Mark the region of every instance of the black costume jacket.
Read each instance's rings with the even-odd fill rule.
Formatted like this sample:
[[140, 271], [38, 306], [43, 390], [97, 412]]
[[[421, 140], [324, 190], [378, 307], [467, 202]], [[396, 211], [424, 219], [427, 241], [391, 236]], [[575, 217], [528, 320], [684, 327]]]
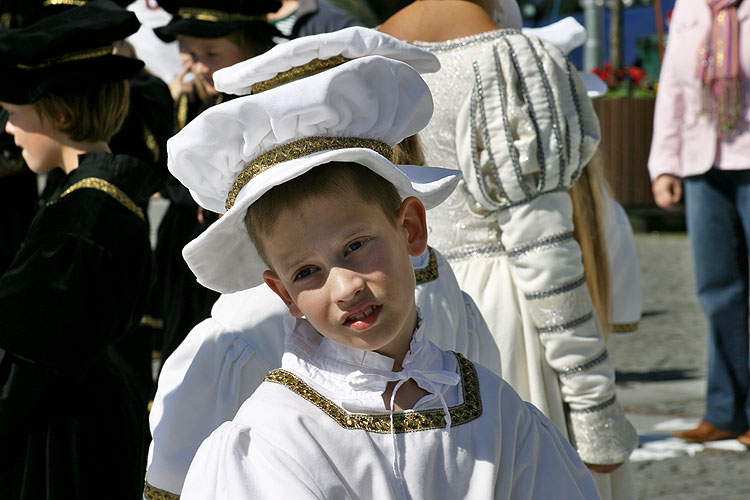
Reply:
[[67, 175], [49, 201], [37, 212], [23, 246], [0, 281], [0, 499], [140, 498], [142, 481], [144, 420], [143, 403], [122, 367], [113, 346], [139, 323], [146, 303], [151, 277], [151, 254], [145, 210], [149, 195], [159, 183], [153, 168], [132, 157], [100, 153], [82, 154], [78, 168]]

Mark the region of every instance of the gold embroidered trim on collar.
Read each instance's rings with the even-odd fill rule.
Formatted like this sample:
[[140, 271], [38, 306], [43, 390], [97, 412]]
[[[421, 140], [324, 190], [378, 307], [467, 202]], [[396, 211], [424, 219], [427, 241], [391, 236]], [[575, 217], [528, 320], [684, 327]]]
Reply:
[[351, 60], [341, 55], [337, 55], [328, 59], [322, 60], [316, 58], [300, 66], [294, 67], [286, 71], [282, 72], [271, 78], [251, 85], [251, 90], [252, 94], [257, 94], [296, 80], [311, 76], [340, 65]]
[[317, 152], [328, 150], [356, 148], [366, 148], [374, 151], [390, 161], [393, 153], [391, 147], [379, 140], [353, 137], [328, 137], [314, 136], [300, 139], [278, 147], [260, 155], [247, 166], [239, 175], [228, 194], [225, 206], [227, 210], [231, 209], [241, 189], [257, 175], [280, 163], [304, 157]]
[[48, 59], [38, 64], [34, 65], [16, 64], [17, 68], [26, 70], [39, 69], [53, 65], [101, 57], [113, 54], [114, 49], [114, 45], [110, 45], [108, 46], [75, 52]]
[[43, 7], [64, 5], [69, 6], [83, 6], [88, 2], [85, 0], [47, 0], [43, 3]]
[[610, 331], [614, 333], [628, 333], [636, 331], [639, 325], [639, 321], [632, 323], [614, 323], [610, 324]]
[[180, 8], [177, 12], [178, 17], [185, 19], [193, 19], [201, 21], [216, 22], [260, 21], [266, 22], [267, 20], [265, 15], [261, 16], [253, 16], [241, 14], [224, 12], [223, 11], [197, 8]]
[[434, 251], [431, 247], [428, 247], [429, 257], [428, 265], [425, 268], [415, 269], [416, 285], [424, 284], [436, 280], [438, 277], [438, 266], [436, 257]]
[[144, 497], [148, 500], [179, 500], [181, 495], [175, 494], [170, 492], [156, 487], [152, 485], [146, 480], [145, 483], [144, 493]]
[[[286, 387], [302, 398], [315, 405], [345, 429], [385, 434], [391, 433], [390, 414], [351, 414], [322, 395], [290, 372], [280, 369], [276, 369], [267, 375], [263, 381], [277, 383]], [[482, 413], [481, 396], [477, 373], [472, 363], [459, 353], [454, 353], [457, 359], [460, 371], [464, 403], [449, 407], [453, 427], [467, 423], [480, 417]], [[393, 413], [394, 433], [403, 433], [445, 428], [446, 424], [442, 408], [408, 411]]]
[[[59, 197], [62, 198], [74, 191], [83, 188], [95, 189], [103, 192], [109, 195], [141, 219], [145, 220], [144, 214], [141, 208], [136, 205], [127, 195], [114, 185], [102, 179], [94, 177], [89, 177], [75, 183], [66, 189]], [[52, 204], [52, 201], [46, 205]]]

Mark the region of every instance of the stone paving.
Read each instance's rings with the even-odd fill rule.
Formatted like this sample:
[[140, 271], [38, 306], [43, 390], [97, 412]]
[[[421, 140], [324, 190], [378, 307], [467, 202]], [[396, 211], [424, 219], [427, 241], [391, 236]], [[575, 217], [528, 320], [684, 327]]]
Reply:
[[639, 500], [750, 500], [750, 453], [734, 439], [704, 445], [688, 444], [668, 436], [672, 431], [692, 427], [701, 419], [704, 408], [706, 353], [706, 323], [696, 300], [689, 243], [684, 233], [639, 233], [636, 238], [644, 303], [644, 315], [637, 333], [611, 335], [608, 344], [618, 375], [618, 397], [639, 433], [641, 445], [632, 455]]

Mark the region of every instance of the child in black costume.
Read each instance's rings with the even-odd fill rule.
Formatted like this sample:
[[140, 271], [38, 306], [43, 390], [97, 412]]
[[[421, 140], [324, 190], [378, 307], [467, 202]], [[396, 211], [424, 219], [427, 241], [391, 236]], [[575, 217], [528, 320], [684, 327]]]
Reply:
[[139, 498], [142, 479], [144, 419], [132, 383], [117, 364], [112, 346], [138, 323], [143, 313], [150, 282], [151, 255], [145, 213], [148, 197], [159, 183], [153, 168], [135, 158], [110, 154], [108, 143], [121, 124], [128, 109], [128, 79], [144, 67], [141, 61], [112, 55], [113, 44], [138, 30], [137, 17], [106, 0], [100, 0], [44, 18], [27, 28], [0, 33], [0, 103], [9, 113], [6, 129], [23, 149], [23, 157], [31, 170], [40, 174], [61, 166], [67, 175], [57, 190], [36, 215], [20, 251], [0, 280], [0, 450], [0, 497], [14, 499], [65, 498]]

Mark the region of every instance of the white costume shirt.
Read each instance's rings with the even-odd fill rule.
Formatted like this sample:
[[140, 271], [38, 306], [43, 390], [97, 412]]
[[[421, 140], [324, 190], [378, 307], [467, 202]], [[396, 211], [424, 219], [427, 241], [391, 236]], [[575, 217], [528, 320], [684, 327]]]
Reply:
[[[150, 415], [150, 426], [153, 440], [150, 447], [145, 498], [178, 498], [189, 464], [201, 442], [221, 424], [233, 418], [242, 404], [260, 384], [267, 373], [281, 365], [284, 336], [293, 329], [295, 321], [281, 300], [265, 285], [221, 297], [213, 307], [212, 316], [196, 326], [164, 364]], [[500, 374], [499, 351], [477, 307], [469, 296], [461, 292], [449, 265], [437, 251], [428, 250], [420, 257], [412, 259], [417, 280], [416, 301], [423, 315], [429, 338], [443, 349], [456, 351]]]
[[[425, 339], [424, 325], [420, 325], [415, 332], [401, 372], [392, 372], [393, 360], [375, 353], [341, 346], [320, 335], [303, 319], [287, 338], [281, 369], [273, 371], [240, 410], [233, 421], [223, 424], [201, 445], [187, 475], [182, 495], [183, 499], [439, 499], [443, 498], [498, 499], [599, 498], [591, 476], [557, 428], [534, 407], [521, 401], [513, 390], [495, 374], [455, 354], [441, 350]], [[419, 400], [413, 410], [389, 414], [381, 396], [394, 373], [413, 379], [430, 394]], [[450, 412], [450, 425], [446, 427], [444, 408]]]

